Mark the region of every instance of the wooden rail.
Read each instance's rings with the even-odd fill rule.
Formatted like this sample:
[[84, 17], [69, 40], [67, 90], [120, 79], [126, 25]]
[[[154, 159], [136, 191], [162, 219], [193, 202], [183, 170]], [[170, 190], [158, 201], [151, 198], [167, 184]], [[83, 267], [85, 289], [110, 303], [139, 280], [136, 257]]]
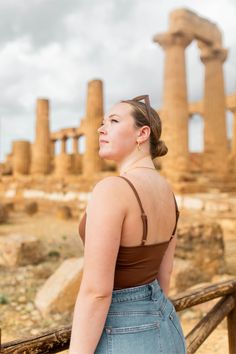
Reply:
[[230, 294], [228, 297], [223, 298], [219, 301], [217, 303], [207, 314], [191, 331], [186, 337], [186, 342], [188, 354], [193, 354], [211, 333], [222, 320], [234, 309], [235, 303], [233, 298]]
[[[193, 354], [222, 320], [227, 316], [229, 348], [229, 354], [236, 354], [236, 279], [232, 280], [219, 283], [210, 286], [179, 294], [171, 299], [177, 311], [180, 311], [216, 298], [222, 297], [209, 312], [199, 322], [190, 332], [186, 337], [187, 353], [189, 354]], [[1, 354], [41, 354], [58, 353], [64, 350], [68, 349], [71, 331], [71, 326], [65, 326], [58, 329], [45, 332], [43, 334], [2, 344], [0, 343]]]

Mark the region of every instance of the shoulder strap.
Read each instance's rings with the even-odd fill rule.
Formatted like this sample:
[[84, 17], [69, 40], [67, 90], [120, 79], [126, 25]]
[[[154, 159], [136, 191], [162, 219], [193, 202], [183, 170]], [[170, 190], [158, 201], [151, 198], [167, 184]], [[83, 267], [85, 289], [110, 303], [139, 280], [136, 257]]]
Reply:
[[130, 180], [123, 176], [116, 176], [122, 178], [127, 181], [128, 185], [129, 184], [133, 191], [139, 204], [141, 211], [141, 216], [143, 224], [143, 232], [142, 241], [141, 245], [144, 245], [146, 241], [147, 237], [148, 226], [147, 223], [147, 217], [145, 213], [139, 196], [137, 192], [137, 191], [134, 186], [131, 182]]
[[176, 231], [178, 221], [179, 217], [179, 212], [176, 200], [174, 193], [173, 194], [175, 204], [176, 218], [175, 226], [174, 227], [171, 238], [172, 239]]

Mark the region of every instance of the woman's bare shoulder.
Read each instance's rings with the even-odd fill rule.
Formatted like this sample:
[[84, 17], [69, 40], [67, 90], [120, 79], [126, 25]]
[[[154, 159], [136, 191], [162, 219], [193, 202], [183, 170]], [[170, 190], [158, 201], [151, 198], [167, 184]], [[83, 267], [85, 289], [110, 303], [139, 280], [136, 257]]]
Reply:
[[100, 205], [107, 205], [108, 207], [111, 205], [123, 208], [125, 208], [125, 192], [124, 194], [125, 188], [124, 183], [121, 178], [117, 178], [117, 176], [108, 176], [96, 183], [93, 189], [91, 194], [90, 203], [89, 202], [90, 205], [92, 200], [97, 206]]
[[163, 192], [165, 192], [170, 195], [174, 194], [173, 193], [173, 190], [171, 185], [167, 179], [163, 176], [162, 175], [158, 175], [158, 179], [157, 183]]
[[118, 178], [118, 176], [109, 176], [102, 179], [98, 182], [97, 182], [92, 191], [92, 193], [91, 197], [102, 198], [103, 200], [107, 199], [111, 200], [113, 199], [122, 200], [122, 195], [124, 195], [123, 191], [124, 192], [126, 187], [124, 181], [122, 181], [122, 178]]
[[116, 190], [116, 188], [122, 188], [124, 184], [121, 179], [122, 178], [118, 178], [118, 176], [107, 176], [96, 183], [94, 187], [92, 192], [101, 191]]

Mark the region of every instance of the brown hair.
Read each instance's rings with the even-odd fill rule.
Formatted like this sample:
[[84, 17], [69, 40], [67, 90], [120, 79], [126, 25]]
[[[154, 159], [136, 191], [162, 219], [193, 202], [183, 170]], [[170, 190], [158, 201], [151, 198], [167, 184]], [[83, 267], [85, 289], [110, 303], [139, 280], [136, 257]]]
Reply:
[[152, 159], [167, 154], [168, 150], [167, 146], [165, 145], [164, 141], [160, 140], [162, 129], [162, 125], [161, 120], [158, 114], [151, 106], [147, 107], [147, 104], [139, 101], [136, 99], [127, 100], [123, 100], [120, 102], [130, 104], [132, 107], [132, 111], [131, 113], [135, 121], [135, 125], [137, 128], [145, 125], [149, 126], [151, 131], [150, 134], [150, 152]]

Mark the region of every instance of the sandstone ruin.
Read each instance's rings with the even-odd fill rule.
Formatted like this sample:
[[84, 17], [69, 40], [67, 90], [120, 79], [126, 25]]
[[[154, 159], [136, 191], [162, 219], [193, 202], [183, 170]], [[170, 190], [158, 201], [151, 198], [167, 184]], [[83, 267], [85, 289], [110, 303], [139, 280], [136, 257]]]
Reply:
[[[153, 41], [161, 46], [165, 52], [165, 60], [163, 98], [162, 108], [158, 109], [163, 122], [163, 138], [166, 142], [169, 150], [168, 155], [156, 163], [163, 173], [173, 184], [176, 191], [185, 192], [205, 191], [213, 187], [224, 191], [235, 190], [236, 160], [236, 93], [225, 97], [224, 84], [223, 64], [227, 57], [227, 51], [223, 46], [221, 33], [217, 25], [188, 10], [182, 9], [173, 11], [170, 15], [168, 32], [154, 35]], [[114, 162], [101, 160], [98, 154], [99, 147], [97, 130], [101, 122], [104, 112], [103, 107], [103, 84], [101, 80], [93, 80], [88, 83], [87, 101], [85, 117], [81, 121], [79, 127], [70, 127], [54, 132], [50, 132], [50, 107], [48, 99], [38, 99], [36, 107], [36, 119], [35, 140], [33, 144], [27, 141], [14, 141], [12, 151], [8, 156], [4, 165], [7, 175], [12, 175], [16, 179], [20, 176], [52, 176], [65, 179], [69, 176], [78, 176], [77, 181], [86, 181], [90, 183], [95, 177], [99, 179], [107, 172], [117, 174]], [[196, 40], [200, 51], [200, 57], [205, 69], [205, 78], [203, 98], [202, 102], [188, 102], [187, 93], [185, 59], [185, 50], [193, 40]], [[191, 116], [196, 113], [200, 114], [204, 121], [204, 153], [190, 153], [188, 145], [188, 126]], [[233, 112], [234, 117], [232, 141], [228, 142], [226, 131], [226, 110]], [[78, 151], [79, 141], [83, 136], [86, 140], [84, 154]], [[73, 148], [73, 153], [67, 153], [67, 142], [72, 138]], [[55, 143], [60, 141], [60, 153], [55, 155]], [[2, 181], [7, 180], [6, 176], [2, 176]]]
[[[225, 97], [224, 86], [223, 64], [227, 57], [227, 50], [223, 47], [221, 35], [217, 25], [187, 10], [176, 10], [170, 14], [169, 29], [167, 33], [158, 34], [154, 36], [154, 41], [163, 47], [165, 54], [165, 62], [163, 104], [161, 115], [163, 121], [164, 137], [169, 148], [169, 153], [163, 161], [163, 171], [175, 181], [185, 181], [192, 171], [191, 160], [191, 155], [188, 150], [188, 121], [192, 114], [199, 113], [204, 117], [204, 153], [199, 155], [199, 171], [211, 182], [228, 182], [233, 181], [232, 174], [235, 178], [235, 153], [234, 149], [236, 136], [234, 131], [230, 149], [228, 145], [226, 130], [226, 109], [236, 112], [236, 96]], [[187, 93], [185, 59], [185, 48], [194, 40], [196, 40], [200, 51], [200, 57], [205, 69], [205, 77], [203, 98], [202, 102], [188, 104]], [[230, 162], [234, 163], [234, 169], [230, 167]]]

